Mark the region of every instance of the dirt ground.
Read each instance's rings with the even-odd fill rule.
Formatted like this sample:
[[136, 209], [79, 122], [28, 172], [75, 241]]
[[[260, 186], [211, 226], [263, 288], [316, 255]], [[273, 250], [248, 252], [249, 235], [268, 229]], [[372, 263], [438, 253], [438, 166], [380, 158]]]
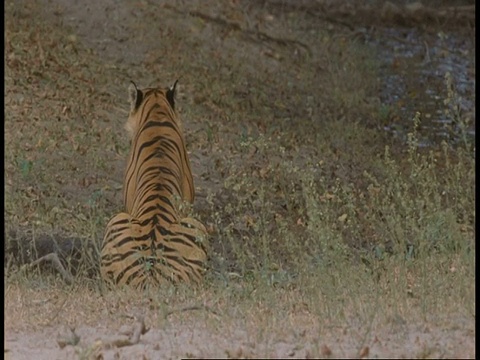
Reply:
[[[254, 288], [242, 306], [230, 307], [246, 289], [237, 289], [243, 284], [232, 281], [231, 298], [224, 298], [224, 293], [216, 294], [207, 289], [171, 289], [153, 293], [140, 299], [131, 293], [109, 293], [103, 296], [87, 287], [49, 287], [41, 282], [26, 290], [19, 284], [5, 284], [5, 359], [145, 359], [214, 358], [475, 358], [475, 321], [469, 315], [447, 314], [434, 318], [413, 320], [404, 315], [408, 309], [399, 309], [398, 314], [381, 318], [372, 317], [370, 324], [365, 324], [361, 308], [353, 310], [348, 322], [338, 323], [331, 319], [321, 319], [315, 315], [315, 303], [322, 303], [322, 297], [302, 302], [295, 288], [286, 286], [273, 289], [271, 294], [257, 294]], [[198, 10], [200, 2], [163, 2], [160, 6], [151, 1], [122, 2], [115, 0], [94, 1], [38, 0], [35, 15], [39, 21], [68, 29], [72, 44], [79, 43], [93, 51], [105, 64], [106, 72], [117, 67], [119, 79], [111, 79], [112, 86], [96, 89], [96, 94], [108, 93], [106, 108], [96, 110], [97, 116], [113, 120], [126, 118], [126, 85], [131, 78], [145, 86], [150, 84], [145, 71], [136, 69], [148, 62], [149, 70], [161, 72], [161, 59], [165, 41], [180, 42], [186, 40], [176, 35], [170, 39], [172, 26], [184, 27], [186, 36], [211, 37], [212, 47], [236, 47], [236, 42], [229, 39], [230, 34], [240, 31], [235, 27], [238, 19], [248, 13], [257, 14], [255, 2], [228, 1], [231, 13], [222, 13], [226, 8], [211, 2], [200, 11], [185, 12], [186, 5]], [[196, 209], [201, 215], [213, 200], [207, 195], [226, 196], [222, 189], [224, 178], [212, 174], [228, 162], [213, 146], [193, 150], [192, 161], [198, 196]], [[203, 64], [198, 64], [198, 69], [180, 80], [179, 104], [187, 102], [190, 109], [199, 103], [206, 104], [213, 117], [204, 117], [208, 126], [215, 128], [211, 119], [217, 115], [228, 120], [218, 99], [208, 99], [208, 86], [216, 86], [214, 79], [204, 77]], [[305, 57], [318, 55], [296, 37], [284, 38], [264, 35], [265, 47], [253, 46], [246, 51], [256, 52], [275, 69], [284, 49]], [[112, 163], [103, 175], [88, 175], [81, 181], [95, 184], [107, 179], [107, 210], [115, 208], [119, 194], [118, 181], [122, 178], [124, 159], [111, 143], [105, 151]], [[255, 64], [243, 64], [244, 78], [231, 76], [227, 64], [218, 70], [219, 76], [232, 78], [235, 93], [240, 99], [238, 107], [256, 107], [260, 101], [248, 89], [255, 75]], [[65, 169], [65, 179], [61, 186], [68, 196], [65, 200], [74, 203], [91, 191], [87, 185], [77, 188]], [[218, 130], [203, 136], [202, 129], [206, 126], [199, 118], [188, 123], [188, 140], [193, 143], [199, 139], [222, 136]], [[110, 125], [101, 125], [103, 133], [97, 138], [107, 143], [111, 140], [109, 130], [122, 135], [122, 128], [111, 130]], [[272, 314], [267, 296], [283, 299], [283, 308], [277, 308], [281, 313]], [[156, 18], [148, 11], [163, 12], [172, 19], [156, 25], [148, 22]], [[227, 138], [244, 129], [239, 125], [221, 124]], [[277, 19], [264, 8], [262, 21], [274, 23]], [[77, 170], [86, 174], [89, 166], [79, 158]], [[337, 23], [332, 18], [325, 20], [326, 28], [333, 23], [341, 29], [345, 18]], [[182, 60], [179, 54], [177, 73], [168, 75], [167, 81], [181, 73]], [[252, 33], [244, 31], [242, 41], [252, 43]], [[193, 90], [193, 79], [205, 89], [203, 93]], [[219, 14], [233, 20], [229, 25], [221, 24]], [[7, 189], [15, 185], [8, 181], [10, 168], [6, 166]], [[233, 153], [231, 162], [240, 160], [243, 154]], [[10, 100], [19, 94], [11, 95], [6, 84], [6, 100]], [[298, 109], [292, 109], [291, 118], [303, 113]], [[165, 77], [159, 73], [152, 76], [157, 80]], [[251, 134], [250, 125], [246, 125], [244, 131]], [[293, 2], [284, 1], [286, 10]], [[79, 63], [71, 66], [84, 67], [80, 58]], [[251, 22], [260, 21], [252, 15]], [[82, 139], [77, 146], [82, 149]]]
[[[475, 323], [468, 318], [446, 316], [442, 319], [423, 321], [407, 321], [400, 314], [386, 319], [372, 319], [370, 324], [351, 315], [346, 323], [340, 324], [333, 319], [320, 318], [312, 313], [314, 307], [303, 301], [295, 290], [279, 290], [272, 294], [284, 304], [280, 314], [272, 314], [267, 299], [257, 300], [254, 294], [251, 300], [244, 300], [244, 307], [231, 306], [235, 301], [223, 298], [208, 291], [191, 292], [179, 290], [174, 294], [154, 294], [149, 298], [139, 299], [136, 293], [110, 294], [101, 297], [97, 293], [73, 288], [69, 295], [59, 296], [55, 289], [45, 290], [32, 289], [27, 295], [10, 286], [8, 299], [17, 299], [16, 303], [7, 302], [6, 307], [10, 310], [5, 319], [5, 354], [7, 359], [164, 359], [191, 358], [426, 358], [473, 358], [475, 353]], [[135, 332], [141, 332], [142, 316], [148, 331], [135, 341]], [[163, 306], [152, 306], [156, 298], [162, 298]]]
[[5, 338], [6, 359], [73, 359], [82, 358], [105, 359], [166, 359], [189, 358], [355, 358], [409, 358], [412, 353], [418, 358], [473, 358], [475, 353], [474, 341], [469, 339], [474, 335], [474, 328], [465, 329], [464, 324], [458, 324], [459, 330], [448, 330], [448, 337], [444, 330], [405, 325], [400, 332], [387, 328], [377, 328], [373, 329], [377, 335], [366, 340], [367, 345], [359, 349], [358, 345], [362, 340], [363, 335], [360, 328], [336, 329], [327, 334], [317, 334], [314, 327], [305, 325], [305, 321], [297, 320], [298, 326], [284, 329], [285, 334], [281, 335], [276, 331], [261, 343], [250, 339], [259, 330], [246, 326], [242, 320], [230, 321], [228, 326], [216, 325], [214, 331], [196, 317], [170, 321], [166, 326], [154, 328], [142, 336], [139, 343], [129, 346], [119, 347], [111, 344], [127, 329], [120, 328], [114, 329], [100, 325], [92, 327], [80, 326], [74, 330], [81, 340], [80, 346], [67, 346], [62, 349], [59, 344], [63, 334], [70, 332], [69, 328], [45, 327], [40, 331], [9, 332]]

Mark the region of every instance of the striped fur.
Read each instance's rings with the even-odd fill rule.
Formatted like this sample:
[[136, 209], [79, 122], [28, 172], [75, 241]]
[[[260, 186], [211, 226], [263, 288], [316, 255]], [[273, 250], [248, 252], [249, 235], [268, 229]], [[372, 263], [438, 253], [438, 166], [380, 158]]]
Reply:
[[194, 185], [181, 124], [174, 110], [174, 98], [175, 84], [171, 89], [150, 88], [139, 91], [134, 84], [129, 88], [131, 108], [126, 128], [131, 137], [131, 149], [127, 165], [124, 186], [125, 211], [114, 216], [107, 225], [101, 253], [101, 274], [106, 281], [119, 285], [129, 284], [136, 287], [142, 287], [170, 282], [175, 283], [179, 281], [196, 282], [201, 280], [205, 267], [207, 256], [205, 248], [206, 230], [203, 224], [192, 218], [182, 218], [179, 207], [181, 201], [192, 203], [194, 199]]

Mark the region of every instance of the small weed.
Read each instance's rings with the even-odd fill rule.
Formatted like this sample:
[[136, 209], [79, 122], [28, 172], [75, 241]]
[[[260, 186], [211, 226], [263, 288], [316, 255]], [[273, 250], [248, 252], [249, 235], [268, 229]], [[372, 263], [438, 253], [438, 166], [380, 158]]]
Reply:
[[453, 138], [459, 137], [466, 151], [471, 151], [472, 145], [471, 147], [472, 137], [468, 130], [472, 119], [463, 114], [461, 105], [462, 99], [455, 90], [454, 86], [453, 77], [450, 72], [445, 72], [445, 83], [447, 90], [447, 96], [444, 100], [445, 110], [445, 115], [450, 121], [448, 128]]

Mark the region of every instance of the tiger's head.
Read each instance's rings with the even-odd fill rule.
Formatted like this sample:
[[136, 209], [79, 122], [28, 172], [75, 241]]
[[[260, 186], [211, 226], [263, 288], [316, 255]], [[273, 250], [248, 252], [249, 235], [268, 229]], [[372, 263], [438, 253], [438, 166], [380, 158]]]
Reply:
[[177, 79], [171, 88], [152, 88], [138, 89], [135, 83], [132, 80], [128, 90], [129, 96], [130, 108], [129, 117], [125, 127], [131, 138], [133, 138], [141, 125], [147, 118], [148, 111], [142, 111], [148, 106], [156, 104], [160, 106], [164, 106], [170, 109], [171, 113], [175, 114], [175, 92], [178, 81]]

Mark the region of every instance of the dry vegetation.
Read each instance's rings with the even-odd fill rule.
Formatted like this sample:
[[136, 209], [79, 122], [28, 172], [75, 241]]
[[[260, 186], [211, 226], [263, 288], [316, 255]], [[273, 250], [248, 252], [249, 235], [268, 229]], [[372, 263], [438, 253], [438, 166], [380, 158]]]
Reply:
[[[6, 347], [23, 356], [109, 358], [116, 355], [151, 358], [188, 356], [271, 357], [405, 356], [426, 357], [473, 356], [475, 307], [474, 146], [466, 139], [458, 145], [443, 143], [428, 149], [419, 149], [415, 127], [407, 144], [397, 142], [378, 129], [382, 110], [376, 92], [375, 60], [370, 50], [349, 33], [309, 13], [246, 1], [161, 4], [148, 1], [97, 4], [92, 2], [85, 6], [85, 19], [68, 21], [76, 4], [36, 2], [5, 2], [5, 307]], [[106, 221], [122, 207], [121, 188], [128, 143], [123, 128], [127, 113], [126, 90], [130, 79], [141, 85], [169, 85], [180, 77], [177, 104], [185, 125], [197, 191], [194, 213], [212, 229], [210, 271], [202, 288], [170, 287], [138, 293], [126, 290], [108, 291], [97, 277], [97, 251]], [[58, 273], [43, 266], [28, 270], [20, 266], [38, 255], [28, 247], [33, 239], [38, 241], [40, 255], [63, 248], [75, 279], [67, 286]], [[107, 338], [122, 333], [121, 325], [133, 322], [132, 317], [143, 318], [149, 331], [131, 343]], [[458, 125], [470, 120], [451, 110], [456, 94], [451, 91], [445, 105]], [[79, 339], [63, 330], [71, 326]], [[412, 114], [413, 123], [418, 125], [422, 117]], [[54, 340], [59, 332], [70, 339]]]

